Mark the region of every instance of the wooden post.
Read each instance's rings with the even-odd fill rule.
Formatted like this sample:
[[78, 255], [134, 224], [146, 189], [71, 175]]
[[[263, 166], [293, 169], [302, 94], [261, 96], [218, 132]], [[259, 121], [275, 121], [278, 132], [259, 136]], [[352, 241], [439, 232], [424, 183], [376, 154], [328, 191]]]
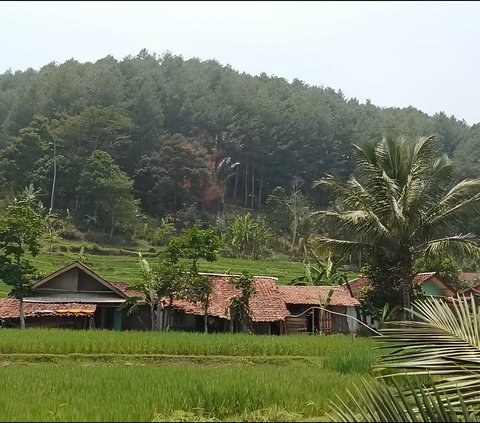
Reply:
[[103, 307], [101, 309], [101, 316], [100, 325], [100, 329], [104, 329], [105, 328], [106, 314], [106, 309], [107, 308]]

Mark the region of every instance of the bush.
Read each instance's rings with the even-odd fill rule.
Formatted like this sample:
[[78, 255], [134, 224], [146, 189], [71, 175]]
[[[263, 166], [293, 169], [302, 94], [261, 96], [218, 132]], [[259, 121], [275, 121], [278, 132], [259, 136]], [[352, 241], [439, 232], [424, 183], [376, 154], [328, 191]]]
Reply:
[[158, 246], [164, 246], [168, 244], [174, 237], [176, 233], [176, 230], [174, 224], [161, 218], [161, 225], [154, 231], [153, 236], [151, 240], [152, 244]]
[[83, 238], [83, 234], [77, 229], [73, 223], [66, 223], [62, 225], [61, 225], [59, 229], [57, 229], [57, 232], [58, 236], [64, 239], [71, 240], [82, 240]]

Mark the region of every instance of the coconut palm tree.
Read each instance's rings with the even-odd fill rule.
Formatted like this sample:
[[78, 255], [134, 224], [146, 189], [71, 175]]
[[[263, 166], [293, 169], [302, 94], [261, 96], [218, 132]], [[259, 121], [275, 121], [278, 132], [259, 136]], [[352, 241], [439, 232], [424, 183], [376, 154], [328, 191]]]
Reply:
[[[437, 158], [434, 135], [412, 143], [404, 139], [391, 140], [386, 138], [381, 142], [369, 142], [361, 147], [355, 146], [357, 157], [357, 173], [346, 183], [331, 175], [315, 182], [314, 186], [329, 189], [336, 197], [336, 208], [328, 211], [315, 212], [315, 215], [339, 230], [345, 237], [320, 237], [313, 241], [317, 248], [330, 250], [337, 256], [355, 254], [361, 252], [373, 257], [379, 257], [395, 265], [398, 270], [398, 277], [401, 284], [404, 310], [410, 308], [410, 300], [413, 278], [413, 264], [416, 258], [427, 255], [447, 254], [451, 257], [461, 257], [478, 254], [480, 250], [474, 238], [468, 234], [461, 234], [462, 224], [480, 215], [480, 179], [463, 181], [450, 188], [452, 173], [452, 162], [445, 156]], [[403, 319], [408, 319], [407, 313]]]
[[[351, 407], [341, 400], [333, 406], [335, 420], [346, 422], [378, 422], [382, 421], [401, 422], [456, 421], [480, 421], [480, 309], [473, 298], [457, 297], [447, 301], [432, 298], [416, 302], [412, 313], [417, 317], [416, 321], [397, 322], [394, 327], [379, 331], [381, 335], [376, 338], [388, 352], [382, 357], [377, 368], [381, 373], [378, 383], [367, 381], [351, 395]], [[400, 381], [406, 382], [407, 388], [401, 386]]]

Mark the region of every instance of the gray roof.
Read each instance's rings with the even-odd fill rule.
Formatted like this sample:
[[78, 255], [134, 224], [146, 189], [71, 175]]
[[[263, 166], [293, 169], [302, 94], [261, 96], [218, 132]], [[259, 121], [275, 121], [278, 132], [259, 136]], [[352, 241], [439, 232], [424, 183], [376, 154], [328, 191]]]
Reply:
[[35, 295], [23, 298], [25, 302], [34, 303], [79, 303], [102, 304], [122, 304], [125, 300], [109, 292], [105, 294], [95, 294], [78, 292], [76, 293], [50, 293], [47, 295]]

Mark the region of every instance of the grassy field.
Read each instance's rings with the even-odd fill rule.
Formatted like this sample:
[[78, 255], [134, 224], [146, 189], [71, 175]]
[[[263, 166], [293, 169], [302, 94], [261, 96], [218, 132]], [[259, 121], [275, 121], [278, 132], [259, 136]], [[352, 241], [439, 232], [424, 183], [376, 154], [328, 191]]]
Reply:
[[184, 416], [177, 421], [192, 421], [184, 418], [190, 414], [198, 421], [204, 421], [208, 418], [221, 420], [252, 421], [255, 414], [259, 417], [258, 421], [292, 421], [325, 418], [329, 408], [328, 401], [360, 381], [361, 375], [343, 375], [310, 365], [292, 363], [281, 367], [264, 365], [250, 366], [236, 365], [220, 367], [188, 365], [176, 366], [161, 366], [98, 364], [48, 364], [8, 365], [1, 368], [2, 384], [0, 391], [0, 421], [154, 421], [172, 421], [175, 416]]
[[[286, 283], [296, 277], [303, 275], [303, 264], [298, 262], [261, 260], [256, 261], [245, 259], [237, 259], [220, 257], [218, 261], [211, 263], [200, 261], [200, 270], [205, 272], [220, 273], [239, 273], [243, 271], [249, 271], [255, 275], [272, 276], [278, 277], [281, 283]], [[86, 255], [87, 259], [87, 264], [100, 275], [111, 281], [123, 281], [128, 282], [133, 280], [138, 277], [139, 273], [138, 258], [129, 256], [124, 256]], [[36, 265], [41, 272], [47, 274], [52, 272], [64, 265], [78, 259], [78, 255], [70, 253], [50, 253], [43, 250], [32, 262]], [[153, 257], [148, 258], [150, 263], [154, 264], [157, 259]]]
[[[285, 284], [297, 277], [304, 275], [304, 268], [301, 262], [273, 259], [253, 261], [249, 259], [231, 258], [220, 257], [216, 262], [211, 263], [200, 261], [200, 270], [204, 272], [237, 274], [243, 271], [247, 271], [257, 276], [270, 276], [277, 277], [280, 284]], [[101, 276], [112, 282], [133, 282], [139, 275], [138, 259], [135, 255], [135, 250], [130, 247], [123, 249], [104, 247], [99, 247], [95, 244], [89, 244], [91, 250], [98, 250], [98, 254], [85, 254], [86, 264]], [[54, 247], [58, 249], [52, 252], [48, 251], [46, 247], [42, 249], [39, 255], [32, 259], [32, 263], [36, 266], [42, 275], [47, 275], [72, 262], [79, 259], [78, 253], [58, 250], [59, 248], [67, 250], [78, 250], [82, 244], [69, 241], [63, 241]], [[0, 282], [0, 298], [7, 296], [10, 288]], [[157, 258], [148, 256], [149, 263], [154, 264]], [[358, 274], [348, 273], [349, 280], [355, 278]], [[144, 250], [143, 253], [149, 252]]]
[[[41, 275], [47, 275], [72, 262], [79, 259], [79, 251], [84, 245], [85, 251], [86, 264], [102, 277], [113, 282], [133, 282], [139, 275], [137, 251], [141, 251], [153, 265], [158, 259], [152, 255], [151, 249], [146, 246], [138, 247], [128, 245], [116, 247], [76, 241], [58, 240], [53, 243], [51, 251], [47, 240], [43, 240], [44, 246], [36, 257], [31, 259], [32, 263], [36, 266]], [[302, 262], [273, 257], [256, 261], [249, 259], [220, 257], [216, 262], [210, 263], [203, 261], [198, 262], [202, 272], [238, 274], [245, 271], [257, 276], [270, 276], [277, 277], [280, 284], [286, 284], [295, 278], [304, 275], [304, 267]], [[0, 298], [7, 296], [11, 289], [0, 281]], [[359, 275], [350, 271], [347, 276], [351, 280]]]
[[[73, 353], [96, 354], [151, 354], [213, 356], [296, 356], [321, 357], [330, 360], [341, 360], [345, 357], [352, 358], [352, 362], [367, 363], [368, 370], [372, 363], [371, 340], [364, 338], [353, 338], [344, 335], [316, 336], [301, 335], [297, 336], [264, 336], [244, 334], [212, 334], [179, 332], [169, 332], [151, 333], [147, 332], [83, 331], [27, 329], [22, 331], [10, 329], [0, 332], [0, 354], [26, 353], [31, 354], [69, 354]], [[345, 352], [341, 357], [337, 357], [339, 351]]]
[[0, 388], [0, 421], [328, 421], [329, 400], [334, 400], [336, 395], [346, 398], [346, 389], [350, 389], [370, 372], [375, 360], [371, 340], [339, 336], [291, 336], [277, 337], [221, 334], [213, 335], [178, 333], [137, 333], [97, 331], [31, 330], [3, 330], [0, 334], [0, 374], [3, 383]]

